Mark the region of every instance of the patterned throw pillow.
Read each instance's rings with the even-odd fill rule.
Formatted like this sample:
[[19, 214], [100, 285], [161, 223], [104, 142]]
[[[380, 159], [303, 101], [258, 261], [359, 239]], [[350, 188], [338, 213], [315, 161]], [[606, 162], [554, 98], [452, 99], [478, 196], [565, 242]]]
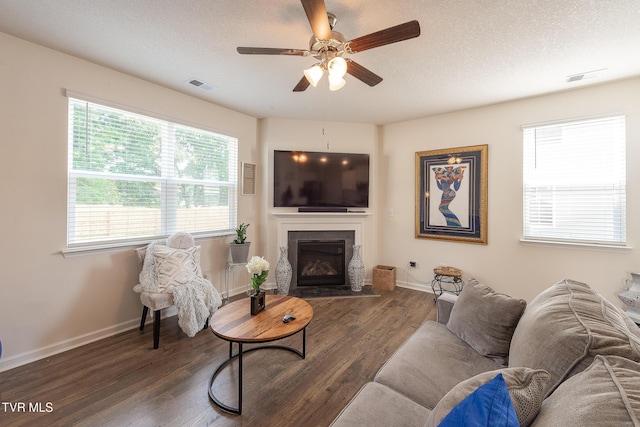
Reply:
[[550, 376], [545, 370], [536, 370], [523, 367], [517, 368], [507, 368], [486, 372], [459, 383], [444, 396], [429, 415], [426, 426], [431, 427], [438, 426], [448, 413], [480, 386], [486, 383], [499, 374], [502, 375], [516, 415], [521, 426], [526, 427], [530, 425], [535, 418], [542, 405], [546, 390], [550, 380]]
[[439, 427], [453, 427], [466, 426], [489, 427], [520, 427], [515, 411], [508, 392], [506, 384], [501, 374], [497, 374], [493, 379], [477, 388], [450, 411], [445, 417], [439, 425]]
[[185, 249], [177, 249], [162, 245], [155, 245], [154, 250], [157, 272], [157, 280], [159, 292], [168, 292], [172, 286], [184, 285], [195, 278], [201, 275], [199, 262], [200, 256], [200, 246], [195, 246]]

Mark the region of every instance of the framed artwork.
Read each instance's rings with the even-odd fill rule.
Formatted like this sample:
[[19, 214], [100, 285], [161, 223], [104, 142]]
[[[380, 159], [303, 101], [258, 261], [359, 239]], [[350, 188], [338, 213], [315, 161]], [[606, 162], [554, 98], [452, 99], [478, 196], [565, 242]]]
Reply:
[[250, 163], [242, 162], [242, 195], [255, 195], [256, 187], [256, 165]]
[[416, 196], [415, 208], [416, 212], [415, 228], [416, 238], [434, 239], [481, 244], [487, 244], [487, 167], [488, 145], [473, 146], [417, 152], [415, 156]]

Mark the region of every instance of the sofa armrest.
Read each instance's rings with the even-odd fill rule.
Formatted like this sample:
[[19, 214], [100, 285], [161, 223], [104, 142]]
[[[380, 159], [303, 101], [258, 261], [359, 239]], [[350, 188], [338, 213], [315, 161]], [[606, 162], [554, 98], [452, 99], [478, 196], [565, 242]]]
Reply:
[[442, 293], [438, 298], [436, 302], [437, 318], [438, 322], [446, 325], [448, 321], [453, 307], [458, 297], [457, 295], [448, 293]]

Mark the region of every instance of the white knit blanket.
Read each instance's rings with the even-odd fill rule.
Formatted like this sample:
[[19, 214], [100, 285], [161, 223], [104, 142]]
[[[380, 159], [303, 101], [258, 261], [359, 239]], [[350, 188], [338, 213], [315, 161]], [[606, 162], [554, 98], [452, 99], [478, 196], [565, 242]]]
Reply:
[[206, 322], [222, 303], [221, 297], [210, 281], [200, 276], [194, 277], [184, 285], [171, 285], [163, 290], [159, 281], [154, 251], [154, 246], [158, 244], [166, 245], [166, 240], [159, 240], [150, 243], [145, 250], [143, 267], [139, 277], [140, 283], [133, 288], [137, 292], [149, 292], [153, 293], [164, 292], [172, 293], [178, 316], [178, 323], [181, 328], [189, 337], [193, 337], [199, 331], [203, 329]]

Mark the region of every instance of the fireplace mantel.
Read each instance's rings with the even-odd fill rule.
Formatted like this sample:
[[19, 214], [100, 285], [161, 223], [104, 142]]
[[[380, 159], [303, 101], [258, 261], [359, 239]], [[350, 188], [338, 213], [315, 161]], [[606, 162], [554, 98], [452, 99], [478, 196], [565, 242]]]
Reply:
[[369, 212], [361, 211], [351, 211], [349, 212], [272, 212], [272, 215], [278, 218], [285, 218], [298, 217], [302, 218], [317, 217], [343, 217], [347, 218], [360, 217], [365, 217], [373, 215]]
[[277, 218], [278, 246], [287, 246], [288, 242], [288, 231], [295, 231], [324, 230], [353, 230], [355, 233], [355, 244], [359, 245], [364, 248], [364, 236], [365, 220], [372, 214], [368, 212], [348, 212], [344, 213], [324, 212], [313, 213], [283, 212], [273, 212], [272, 215]]

